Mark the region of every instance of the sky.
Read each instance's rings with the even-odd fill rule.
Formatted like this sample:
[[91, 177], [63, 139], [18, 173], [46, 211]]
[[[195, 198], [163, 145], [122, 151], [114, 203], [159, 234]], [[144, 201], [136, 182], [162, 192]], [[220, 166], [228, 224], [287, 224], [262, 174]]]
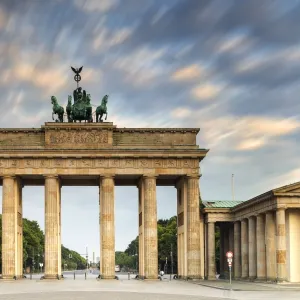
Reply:
[[[68, 96], [76, 86], [70, 66], [77, 67], [83, 66], [81, 86], [91, 95], [93, 105], [99, 105], [103, 96], [109, 93], [108, 120], [119, 127], [196, 127], [201, 129], [196, 140], [201, 148], [211, 149], [201, 164], [200, 192], [203, 200], [232, 200], [231, 179], [234, 173], [234, 192], [236, 200], [246, 200], [273, 188], [298, 181], [300, 177], [300, 158], [298, 151], [300, 136], [300, 42], [299, 27], [300, 1], [266, 0], [262, 1], [244, 0], [125, 0], [51, 0], [0, 0], [0, 88], [1, 92], [0, 111], [0, 127], [38, 127], [51, 120], [52, 106], [49, 98], [54, 94], [61, 105], [66, 105]], [[95, 257], [99, 256], [98, 188], [94, 187], [62, 187], [62, 244], [83, 254], [87, 244], [90, 255], [95, 250]], [[138, 234], [137, 187], [116, 187], [116, 250], [125, 250], [130, 241]], [[25, 187], [23, 193], [24, 217], [37, 220], [44, 229], [44, 191], [42, 187]], [[176, 214], [176, 190], [172, 187], [157, 187], [158, 218], [168, 218]]]

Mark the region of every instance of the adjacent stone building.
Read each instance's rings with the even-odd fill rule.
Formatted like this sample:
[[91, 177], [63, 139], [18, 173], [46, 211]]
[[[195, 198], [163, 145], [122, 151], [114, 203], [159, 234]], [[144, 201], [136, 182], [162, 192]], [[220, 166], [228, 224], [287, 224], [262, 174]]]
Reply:
[[215, 256], [215, 242], [213, 238], [216, 226], [220, 228], [220, 275], [226, 277], [228, 272], [228, 266], [225, 255], [228, 250], [234, 252], [233, 263], [233, 274], [235, 279], [280, 282], [300, 282], [300, 182], [275, 189], [244, 202], [232, 201], [204, 201], [202, 211], [205, 224], [205, 277], [214, 280], [216, 271]]

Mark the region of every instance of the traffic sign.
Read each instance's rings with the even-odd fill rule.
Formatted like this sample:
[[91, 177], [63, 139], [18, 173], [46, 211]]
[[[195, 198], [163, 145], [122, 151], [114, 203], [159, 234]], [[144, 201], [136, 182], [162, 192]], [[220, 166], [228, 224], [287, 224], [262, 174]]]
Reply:
[[228, 258], [232, 258], [233, 256], [233, 252], [229, 251], [227, 252], [226, 253], [226, 257]]

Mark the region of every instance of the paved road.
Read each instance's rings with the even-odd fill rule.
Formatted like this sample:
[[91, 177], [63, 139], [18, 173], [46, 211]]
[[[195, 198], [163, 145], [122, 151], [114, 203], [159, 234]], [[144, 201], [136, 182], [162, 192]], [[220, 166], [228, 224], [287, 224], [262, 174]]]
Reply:
[[[67, 276], [65, 280], [39, 280], [40, 276], [33, 280], [0, 281], [0, 300], [28, 300], [26, 299], [61, 300], [68, 299], [81, 300], [85, 299], [92, 300], [96, 299], [107, 300], [170, 300], [199, 300], [238, 299], [249, 300], [270, 299], [274, 300], [279, 299], [295, 299], [299, 300], [300, 291], [283, 291], [276, 288], [267, 290], [259, 290], [260, 284], [256, 288], [251, 284], [247, 283], [239, 285], [241, 291], [228, 290], [200, 285], [195, 282], [187, 282], [174, 280], [170, 281], [166, 279], [162, 281], [148, 281], [130, 280], [126, 279], [126, 274], [120, 274], [120, 280], [96, 280], [95, 275], [88, 275], [88, 280], [84, 280], [84, 275], [80, 274], [76, 280], [70, 279]], [[251, 286], [252, 290], [250, 292], [248, 286]]]

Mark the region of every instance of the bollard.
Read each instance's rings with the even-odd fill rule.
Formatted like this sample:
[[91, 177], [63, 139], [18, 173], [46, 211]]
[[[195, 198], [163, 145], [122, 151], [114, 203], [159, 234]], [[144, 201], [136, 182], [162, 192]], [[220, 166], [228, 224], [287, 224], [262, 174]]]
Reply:
[[128, 272], [128, 280], [130, 280], [130, 272]]
[[74, 281], [75, 279], [75, 270], [74, 272]]
[[32, 273], [30, 273], [30, 280], [32, 280]]
[[86, 279], [86, 271], [85, 273], [85, 281]]

